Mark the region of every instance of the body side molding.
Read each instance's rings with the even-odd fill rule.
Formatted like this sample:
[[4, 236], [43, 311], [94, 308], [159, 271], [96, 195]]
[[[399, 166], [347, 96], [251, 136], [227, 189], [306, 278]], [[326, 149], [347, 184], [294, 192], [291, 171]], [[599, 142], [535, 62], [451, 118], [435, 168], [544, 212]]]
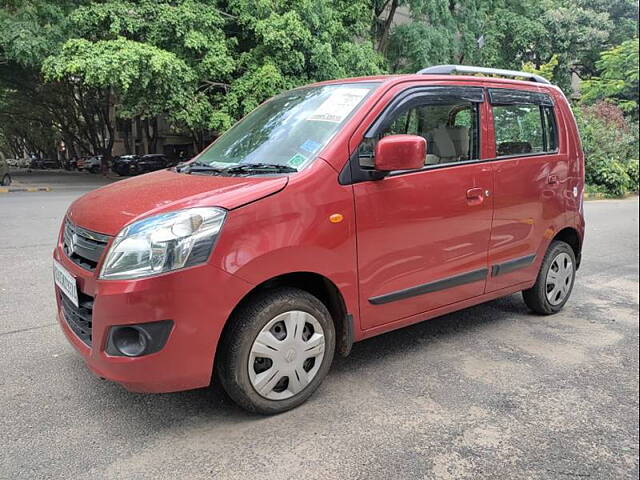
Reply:
[[515, 270], [526, 267], [532, 264], [535, 260], [536, 254], [530, 255], [518, 258], [499, 264], [493, 265], [491, 270], [493, 277], [509, 273]]
[[489, 269], [485, 268], [431, 282], [392, 292], [382, 295], [374, 297], [368, 299], [369, 303], [375, 305], [379, 305], [420, 295], [434, 292], [486, 279]]

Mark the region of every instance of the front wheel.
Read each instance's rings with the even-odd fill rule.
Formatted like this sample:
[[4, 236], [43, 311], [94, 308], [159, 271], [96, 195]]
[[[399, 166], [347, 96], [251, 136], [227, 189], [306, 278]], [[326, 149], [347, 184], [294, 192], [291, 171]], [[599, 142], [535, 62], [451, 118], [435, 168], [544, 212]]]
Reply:
[[576, 261], [574, 251], [567, 243], [560, 241], [554, 241], [550, 245], [544, 258], [535, 284], [532, 288], [523, 291], [523, 298], [528, 307], [536, 313], [547, 315], [556, 313], [562, 309], [568, 300], [572, 291], [575, 279], [576, 269]]
[[318, 387], [329, 370], [335, 350], [335, 330], [330, 314], [324, 304], [308, 292], [292, 288], [280, 288], [261, 293], [234, 314], [217, 362], [217, 372], [223, 386], [230, 397], [247, 410], [263, 414], [275, 414], [294, 408], [307, 400]]
[[3, 186], [10, 186], [11, 182], [11, 178], [9, 174], [5, 174], [0, 183]]

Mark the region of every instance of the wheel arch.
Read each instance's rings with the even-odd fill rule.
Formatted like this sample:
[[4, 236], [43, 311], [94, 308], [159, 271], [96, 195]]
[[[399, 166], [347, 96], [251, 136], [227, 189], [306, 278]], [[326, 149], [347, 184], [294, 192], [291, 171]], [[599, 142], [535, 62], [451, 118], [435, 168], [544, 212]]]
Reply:
[[577, 262], [576, 268], [579, 268], [581, 262], [581, 258], [582, 240], [580, 235], [576, 229], [572, 227], [566, 227], [558, 232], [551, 241], [562, 241], [570, 245], [574, 253]]
[[[244, 295], [232, 311], [223, 329], [219, 343], [224, 342], [233, 320], [236, 311], [252, 299], [256, 295], [266, 290], [286, 286], [301, 289], [315, 296], [326, 306], [330, 313], [336, 330], [336, 352], [342, 356], [347, 356], [350, 352], [354, 339], [353, 316], [348, 312], [344, 298], [340, 290], [332, 280], [320, 274], [306, 271], [299, 271], [282, 274], [268, 279], [257, 285]], [[218, 347], [217, 351], [222, 350]]]

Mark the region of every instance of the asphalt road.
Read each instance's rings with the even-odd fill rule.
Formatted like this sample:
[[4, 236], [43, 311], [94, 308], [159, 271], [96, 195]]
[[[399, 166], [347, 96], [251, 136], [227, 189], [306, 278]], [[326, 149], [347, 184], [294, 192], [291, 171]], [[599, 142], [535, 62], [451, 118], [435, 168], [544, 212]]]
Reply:
[[82, 171], [76, 171], [29, 169], [12, 169], [10, 173], [12, 177], [12, 187], [40, 187], [45, 186], [57, 191], [74, 191], [80, 193], [85, 192], [98, 187], [117, 180], [119, 177], [112, 173], [107, 177], [100, 174], [94, 174]]
[[638, 199], [586, 203], [588, 230], [583, 262], [572, 298], [563, 313], [549, 318], [529, 314], [518, 294], [356, 344], [349, 359], [337, 358], [327, 379], [310, 401], [294, 411], [275, 417], [252, 416], [239, 409], [217, 388], [165, 395], [134, 394], [91, 375], [55, 324], [50, 256], [60, 221], [69, 203], [81, 193], [82, 187], [44, 193], [10, 193], [0, 197], [0, 479], [63, 478], [318, 479], [509, 478], [638, 478]]

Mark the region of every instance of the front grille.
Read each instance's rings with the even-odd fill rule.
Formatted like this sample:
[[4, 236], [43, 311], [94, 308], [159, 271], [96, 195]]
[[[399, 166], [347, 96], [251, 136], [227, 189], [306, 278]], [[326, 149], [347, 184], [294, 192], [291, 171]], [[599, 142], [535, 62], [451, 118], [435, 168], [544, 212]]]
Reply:
[[110, 236], [91, 231], [75, 225], [66, 219], [63, 234], [63, 248], [66, 255], [76, 264], [90, 271], [94, 271], [101, 256], [111, 237]]
[[64, 318], [70, 328], [83, 342], [89, 346], [92, 344], [92, 314], [94, 299], [78, 291], [79, 299], [79, 307], [76, 307], [71, 300], [61, 293], [59, 294]]

